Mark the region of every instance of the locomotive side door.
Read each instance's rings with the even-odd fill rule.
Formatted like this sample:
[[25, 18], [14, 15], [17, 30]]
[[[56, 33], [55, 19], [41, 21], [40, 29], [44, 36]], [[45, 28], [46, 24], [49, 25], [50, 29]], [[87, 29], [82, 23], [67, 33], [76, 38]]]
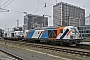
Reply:
[[11, 33], [11, 37], [14, 37], [14, 33]]
[[51, 39], [56, 39], [57, 35], [57, 30], [48, 30], [48, 38]]

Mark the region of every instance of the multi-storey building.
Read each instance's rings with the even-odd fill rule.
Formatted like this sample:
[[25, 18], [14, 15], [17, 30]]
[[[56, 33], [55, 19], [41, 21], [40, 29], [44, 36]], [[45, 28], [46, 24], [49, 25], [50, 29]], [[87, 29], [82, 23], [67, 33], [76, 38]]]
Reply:
[[86, 26], [78, 26], [79, 34], [80, 32], [80, 37], [84, 38], [89, 37], [90, 37], [90, 25]]
[[69, 4], [62, 2], [58, 3], [57, 4], [53, 6], [53, 26], [61, 26], [61, 25], [65, 26], [69, 25], [76, 26], [84, 26], [85, 24], [85, 10], [79, 7]]
[[86, 17], [85, 20], [85, 25], [90, 25], [90, 15]]
[[30, 29], [38, 27], [48, 27], [48, 18], [46, 16], [45, 18], [43, 14], [43, 16], [36, 15], [28, 14], [24, 16], [24, 30]]

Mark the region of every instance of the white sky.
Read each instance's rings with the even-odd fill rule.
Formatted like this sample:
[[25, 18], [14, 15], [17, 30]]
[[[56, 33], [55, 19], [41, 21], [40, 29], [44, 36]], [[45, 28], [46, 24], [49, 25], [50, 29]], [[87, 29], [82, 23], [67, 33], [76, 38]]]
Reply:
[[[7, 7], [6, 5], [11, 1], [13, 0], [9, 0], [9, 2], [3, 6], [2, 6], [6, 1], [8, 1], [8, 0], [1, 0], [1, 2], [0, 2], [0, 6], [2, 6], [1, 8], [4, 8], [5, 7], [5, 9], [9, 9], [10, 10], [10, 12], [0, 12], [0, 28], [3, 28], [4, 29], [6, 27], [6, 28], [11, 28], [16, 26], [17, 18], [19, 20], [19, 26], [22, 26], [24, 22], [23, 21], [24, 21], [24, 16], [25, 14], [21, 12], [27, 12], [28, 14], [36, 14], [42, 16], [44, 14], [52, 16], [51, 18], [49, 17], [49, 26], [52, 26], [53, 25], [53, 5], [55, 5], [56, 4], [56, 0], [15, 0], [10, 4]], [[73, 5], [78, 6], [85, 9], [85, 15], [88, 16], [90, 14], [90, 0], [62, 0], [63, 2], [68, 3]], [[46, 5], [48, 6], [45, 9], [44, 6], [46, 1]], [[61, 0], [57, 0], [57, 2], [60, 2]], [[15, 11], [18, 11], [18, 12], [15, 12]], [[40, 1], [38, 2], [38, 1]], [[12, 11], [12, 10], [14, 10]], [[38, 10], [36, 11], [36, 10]], [[6, 7], [5, 6], [6, 6]], [[85, 7], [84, 7], [85, 6]], [[36, 12], [36, 13], [35, 13]]]

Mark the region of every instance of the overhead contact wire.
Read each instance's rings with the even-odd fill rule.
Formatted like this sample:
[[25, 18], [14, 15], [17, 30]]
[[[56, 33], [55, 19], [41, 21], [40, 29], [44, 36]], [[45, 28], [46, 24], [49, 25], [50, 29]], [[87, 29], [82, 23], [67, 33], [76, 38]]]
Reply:
[[35, 13], [36, 15], [37, 10], [38, 12], [39, 4], [39, 0], [38, 1], [38, 5], [36, 10]]
[[11, 0], [6, 1], [3, 5], [0, 6], [1, 7], [2, 7], [10, 1]]
[[15, 0], [13, 0], [10, 2], [5, 6], [4, 5], [4, 9], [6, 7], [14, 1]]

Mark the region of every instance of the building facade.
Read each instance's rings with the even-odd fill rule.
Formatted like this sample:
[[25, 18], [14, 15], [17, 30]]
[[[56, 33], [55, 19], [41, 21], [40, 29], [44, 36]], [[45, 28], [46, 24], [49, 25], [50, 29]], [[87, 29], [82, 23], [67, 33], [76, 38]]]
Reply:
[[86, 17], [85, 20], [85, 25], [90, 25], [90, 15]]
[[65, 26], [69, 25], [76, 26], [84, 26], [85, 24], [85, 10], [79, 7], [69, 4], [62, 2], [58, 3], [57, 4], [53, 6], [53, 26], [61, 26], [61, 25]]
[[34, 15], [30, 14], [26, 14], [28, 15], [24, 16], [24, 23], [23, 27], [24, 25], [24, 30], [30, 29], [38, 27], [48, 27], [48, 18], [43, 16]]
[[79, 31], [80, 35], [80, 37], [84, 38], [89, 37], [90, 37], [90, 25], [86, 25], [88, 26], [79, 26], [77, 27]]

